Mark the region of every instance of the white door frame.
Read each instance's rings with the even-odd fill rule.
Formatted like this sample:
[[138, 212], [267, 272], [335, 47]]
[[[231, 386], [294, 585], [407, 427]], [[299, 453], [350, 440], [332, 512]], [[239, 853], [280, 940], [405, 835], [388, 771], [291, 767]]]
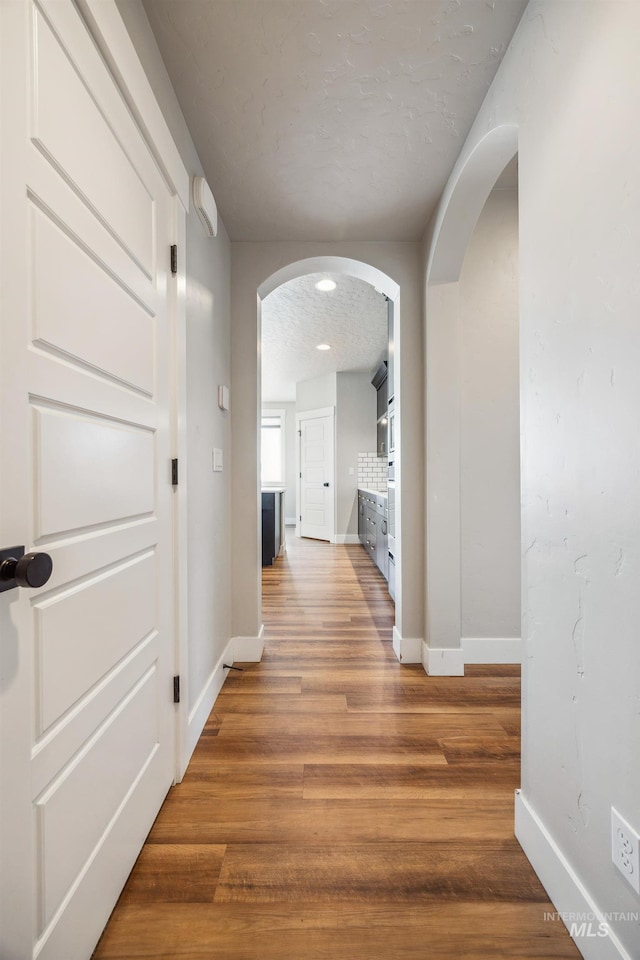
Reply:
[[173, 562], [174, 584], [175, 674], [181, 678], [180, 703], [176, 705], [175, 757], [176, 783], [182, 779], [190, 757], [189, 733], [187, 581], [187, 482], [186, 379], [187, 375], [186, 348], [186, 217], [190, 203], [190, 178], [128, 32], [114, 0], [76, 0], [77, 5], [125, 100], [138, 125], [163, 177], [174, 196], [174, 213], [173, 236], [178, 248], [178, 270], [170, 285], [168, 305], [171, 331], [170, 358], [172, 378], [171, 391], [171, 436], [172, 456], [179, 461], [179, 485], [173, 490]]
[[301, 438], [300, 423], [304, 420], [328, 416], [332, 418], [333, 463], [332, 488], [332, 531], [329, 543], [336, 543], [336, 532], [335, 528], [336, 516], [336, 414], [335, 406], [323, 408], [296, 413], [296, 434], [297, 438], [296, 447], [296, 523], [295, 534], [297, 538], [301, 536], [300, 528], [301, 490]]

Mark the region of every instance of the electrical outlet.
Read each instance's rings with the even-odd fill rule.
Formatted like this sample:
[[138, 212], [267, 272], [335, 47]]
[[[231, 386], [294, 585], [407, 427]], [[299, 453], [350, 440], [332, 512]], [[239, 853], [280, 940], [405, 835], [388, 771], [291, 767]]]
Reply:
[[612, 835], [612, 859], [614, 864], [637, 893], [640, 893], [640, 836], [612, 806], [611, 811]]

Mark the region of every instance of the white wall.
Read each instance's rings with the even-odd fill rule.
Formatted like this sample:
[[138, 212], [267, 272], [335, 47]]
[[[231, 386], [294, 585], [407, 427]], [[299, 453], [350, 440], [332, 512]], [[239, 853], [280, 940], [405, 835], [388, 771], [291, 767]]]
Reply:
[[337, 488], [336, 533], [339, 538], [358, 538], [358, 505], [357, 500], [358, 478], [358, 453], [376, 449], [376, 426], [377, 408], [376, 389], [371, 385], [371, 373], [339, 372], [337, 376], [336, 455], [336, 478]]
[[295, 404], [297, 413], [326, 408], [337, 404], [337, 385], [335, 372], [325, 375], [296, 383], [296, 400]]
[[[230, 600], [231, 583], [230, 572], [231, 455], [230, 414], [220, 410], [217, 403], [217, 384], [230, 384], [230, 351], [229, 306], [230, 246], [225, 234], [220, 232], [215, 240], [206, 238], [196, 215], [191, 213], [187, 225], [187, 361], [189, 374], [187, 391], [188, 481], [189, 665], [189, 703], [195, 704], [231, 637]], [[214, 447], [223, 448], [224, 468], [222, 472], [212, 473], [212, 451]]]
[[518, 303], [518, 199], [516, 189], [495, 189], [488, 199], [473, 234], [460, 276], [460, 399], [461, 595], [461, 638], [520, 638], [520, 461]]
[[[216, 239], [206, 237], [195, 212], [191, 210], [187, 218], [186, 280], [187, 311], [188, 551], [187, 562], [188, 576], [189, 667], [188, 688], [189, 710], [198, 703], [230, 638], [231, 632], [230, 518], [231, 512], [231, 468], [230, 415], [220, 410], [217, 404], [217, 385], [230, 383], [230, 244], [222, 221]], [[187, 169], [192, 176], [203, 171], [140, 0], [116, 0], [119, 9]], [[225, 468], [222, 473], [212, 473], [212, 449], [215, 445], [223, 450]]]
[[285, 414], [285, 484], [286, 488], [285, 495], [285, 518], [295, 523], [296, 511], [296, 426], [295, 422], [296, 406], [294, 402], [281, 401], [283, 402], [262, 402], [262, 411], [277, 410], [283, 410]]
[[[640, 61], [637, 55], [640, 7], [636, 2], [531, 2], [460, 155], [432, 228], [431, 265], [455, 195], [456, 185], [491, 131], [503, 124], [519, 123], [521, 412], [522, 424], [523, 639], [523, 787], [517, 801], [517, 834], [560, 911], [589, 910], [638, 914], [640, 899], [611, 864], [611, 805], [640, 830], [640, 646], [638, 642], [640, 559], [638, 412], [640, 408], [640, 345], [638, 263], [640, 244], [640, 181], [636, 173], [640, 146]], [[592, 959], [640, 956], [640, 926], [637, 921], [611, 917], [612, 936], [606, 941], [581, 937], [581, 951]], [[445, 283], [429, 292], [426, 330], [435, 366], [451, 353], [439, 321], [454, 297], [453, 283]], [[438, 400], [428, 379], [427, 408]], [[430, 340], [429, 328], [441, 331]]]

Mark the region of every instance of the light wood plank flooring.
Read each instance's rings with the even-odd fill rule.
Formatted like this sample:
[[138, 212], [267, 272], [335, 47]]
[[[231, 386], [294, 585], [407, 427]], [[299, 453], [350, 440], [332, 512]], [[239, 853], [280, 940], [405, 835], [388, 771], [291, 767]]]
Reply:
[[400, 666], [390, 646], [394, 612], [383, 580], [361, 548], [296, 540], [290, 536], [287, 556], [264, 571], [265, 658], [230, 675], [211, 715], [183, 783], [171, 790], [94, 956], [99, 960], [146, 958], [221, 960], [543, 960], [580, 957], [562, 924], [543, 920], [553, 909], [513, 835], [513, 793], [519, 782], [519, 671], [511, 667], [474, 667], [465, 678], [428, 678], [420, 666]]

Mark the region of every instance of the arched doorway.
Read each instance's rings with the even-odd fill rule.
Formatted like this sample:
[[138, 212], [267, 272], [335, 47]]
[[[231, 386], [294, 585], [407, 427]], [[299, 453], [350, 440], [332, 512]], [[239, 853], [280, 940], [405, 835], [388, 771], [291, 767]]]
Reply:
[[462, 648], [461, 547], [461, 340], [460, 276], [471, 237], [491, 191], [499, 176], [518, 152], [518, 129], [516, 124], [506, 124], [489, 131], [454, 172], [444, 196], [434, 230], [427, 276], [426, 301], [426, 436], [425, 459], [426, 489], [426, 568], [427, 598], [425, 615], [427, 639], [427, 669], [429, 673], [461, 676], [464, 672], [464, 652]]
[[[381, 270], [367, 263], [347, 257], [323, 256], [295, 261], [278, 270], [265, 280], [258, 288], [258, 317], [259, 345], [261, 341], [262, 309], [263, 301], [273, 292], [283, 285], [300, 278], [315, 274], [348, 277], [363, 281], [369, 284], [392, 303], [397, 327], [400, 328], [400, 288], [398, 283]], [[401, 621], [402, 613], [402, 578], [401, 551], [397, 550], [398, 558], [396, 581], [396, 618]], [[399, 449], [396, 458], [396, 488], [398, 492], [396, 506], [397, 517], [401, 516], [400, 506], [401, 500], [401, 458]], [[397, 424], [401, 423], [402, 398], [401, 377], [398, 376], [395, 391]], [[398, 639], [400, 635], [397, 626], [394, 630], [394, 648], [398, 657], [402, 660], [402, 649]], [[261, 375], [260, 363], [257, 376]], [[401, 543], [401, 535], [397, 541]]]
[[396, 368], [400, 380], [396, 392], [396, 416], [401, 421], [396, 440], [402, 448], [402, 471], [398, 481], [397, 527], [400, 543], [396, 559], [401, 581], [396, 593], [396, 617], [393, 648], [401, 662], [420, 662], [423, 638], [423, 598], [424, 588], [422, 515], [423, 483], [421, 444], [423, 429], [422, 405], [421, 302], [419, 250], [417, 245], [355, 242], [336, 243], [235, 244], [232, 271], [232, 390], [230, 410], [234, 440], [232, 454], [232, 631], [235, 660], [260, 660], [264, 646], [261, 613], [261, 555], [258, 531], [260, 496], [258, 425], [260, 416], [261, 300], [279, 285], [313, 272], [342, 273], [367, 281], [395, 303], [399, 319], [396, 328]]

